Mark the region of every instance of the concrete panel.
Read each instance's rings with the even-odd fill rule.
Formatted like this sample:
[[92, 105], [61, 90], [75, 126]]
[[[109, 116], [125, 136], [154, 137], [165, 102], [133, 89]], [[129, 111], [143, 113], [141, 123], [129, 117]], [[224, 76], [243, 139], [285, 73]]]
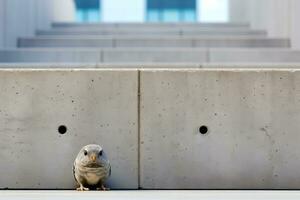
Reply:
[[106, 63], [139, 62], [143, 63], [148, 62], [161, 62], [178, 63], [207, 62], [208, 55], [206, 50], [181, 49], [168, 49], [164, 50], [160, 49], [135, 49], [137, 50], [132, 49], [128, 49], [124, 48], [126, 49], [103, 50], [103, 58], [102, 62]]
[[265, 62], [271, 63], [278, 62], [288, 62], [293, 63], [300, 62], [300, 51], [285, 50], [275, 49], [210, 49], [209, 52], [209, 62], [216, 62], [220, 63], [229, 62], [254, 62], [258, 63]]
[[[26, 188], [69, 189], [73, 188], [72, 164], [80, 148], [84, 145], [91, 143], [97, 143], [102, 144], [110, 159], [112, 167], [112, 176], [108, 184], [113, 188], [130, 188], [134, 189], [138, 187], [137, 134], [137, 72], [133, 70], [75, 70], [15, 70], [0, 70], [0, 89], [3, 94], [0, 100], [1, 151], [0, 155], [1, 163], [1, 169], [4, 173], [0, 174], [0, 188]], [[57, 132], [60, 125], [64, 125], [68, 128], [66, 133], [62, 135]]]
[[19, 39], [18, 44], [19, 47], [250, 47], [286, 47], [290, 47], [290, 41], [287, 39], [276, 39], [254, 38], [245, 39], [225, 38], [218, 38], [214, 39], [210, 38], [198, 38], [194, 39], [176, 38], [163, 38], [153, 37], [141, 38], [143, 37], [135, 38], [82, 38], [83, 39], [75, 38], [56, 38], [50, 37], [48, 38], [44, 37], [42, 38], [23, 38]]
[[17, 49], [19, 50], [0, 50], [0, 62], [53, 62], [51, 63], [60, 62], [78, 62], [82, 63], [91, 62], [100, 62], [101, 60], [101, 51], [99, 50], [82, 50], [60, 49], [29, 49], [23, 50]]
[[230, 36], [265, 36], [267, 35], [265, 31], [253, 30], [220, 30], [216, 31], [204, 30], [197, 31], [181, 30], [164, 30], [146, 31], [142, 29], [113, 30], [91, 30], [87, 29], [83, 30], [60, 30], [56, 29], [54, 30], [39, 30], [35, 33], [38, 35], [71, 35], [89, 35], [93, 36], [106, 35], [111, 35], [115, 36], [122, 35], [147, 35], [151, 36], [151, 35], [155, 36], [168, 35], [197, 36], [202, 35], [214, 35], [225, 36], [223, 35]]
[[[299, 159], [300, 123], [300, 71], [285, 69], [273, 70], [227, 69], [205, 70], [152, 70], [141, 70], [140, 82], [141, 98], [140, 138], [141, 188], [168, 189], [300, 189]], [[199, 129], [202, 125], [208, 128], [207, 134], [200, 134]]]

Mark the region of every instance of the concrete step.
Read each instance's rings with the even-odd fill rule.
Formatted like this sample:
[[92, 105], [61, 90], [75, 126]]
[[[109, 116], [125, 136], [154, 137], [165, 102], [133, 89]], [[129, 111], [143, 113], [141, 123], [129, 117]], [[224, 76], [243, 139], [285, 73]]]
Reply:
[[170, 39], [177, 40], [175, 39], [196, 40], [201, 40], [214, 39], [218, 40], [223, 39], [225, 38], [230, 40], [235, 39], [268, 39], [271, 37], [252, 35], [248, 36], [242, 35], [225, 35], [227, 36], [221, 35], [146, 35], [136, 35], [132, 34], [134, 35], [42, 35], [34, 36], [34, 38], [39, 39], [113, 39], [143, 39], [141, 40], [153, 39], [166, 40]]
[[294, 51], [286, 49], [234, 49], [230, 48], [222, 49], [181, 48], [177, 49], [145, 48], [116, 48], [94, 49], [75, 49], [65, 48], [59, 49], [54, 48], [46, 49], [35, 48], [31, 49], [22, 49], [0, 50], [0, 62], [36, 62], [61, 63], [65, 62], [74, 63], [117, 63], [121, 64], [128, 63], [179, 63], [185, 64], [190, 63], [293, 63], [300, 62], [300, 51]]
[[[300, 153], [299, 149], [300, 109], [300, 69], [186, 69], [44, 69], [18, 69], [0, 69], [0, 79], [1, 91], [6, 92], [0, 99], [0, 116], [2, 120], [0, 145], [2, 149], [0, 156], [2, 168], [5, 172], [0, 174], [0, 188], [55, 189], [71, 189], [75, 187], [71, 168], [76, 155], [81, 146], [91, 142], [100, 143], [110, 159], [112, 168], [112, 176], [108, 182], [108, 186], [114, 189], [300, 189], [298, 168]], [[67, 132], [61, 135], [57, 129], [65, 125]], [[265, 67], [261, 64], [255, 67]]]
[[84, 23], [62, 22], [54, 22], [53, 24], [52, 22], [52, 27], [57, 28], [76, 28], [80, 27], [87, 28], [172, 28], [176, 27], [187, 28], [201, 27], [206, 28], [248, 28], [251, 26], [247, 23]]
[[18, 47], [83, 47], [98, 47], [96, 48], [105, 47], [208, 47], [245, 47], [252, 48], [265, 47], [272, 48], [279, 47], [283, 48], [286, 47], [290, 47], [290, 41], [287, 39], [272, 38], [268, 39], [263, 38], [263, 39], [250, 38], [248, 39], [229, 39], [225, 38], [221, 39], [187, 39], [181, 38], [175, 39], [145, 38], [146, 39], [136, 38], [131, 39], [127, 38], [103, 39], [79, 39], [65, 38], [61, 39], [45, 38], [20, 38], [18, 41]]
[[87, 31], [85, 30], [94, 31], [101, 31], [112, 32], [116, 31], [125, 32], [152, 32], [163, 32], [161, 31], [170, 32], [179, 32], [179, 31], [183, 32], [187, 31], [188, 32], [199, 32], [204, 31], [208, 32], [208, 31], [212, 32], [225, 31], [229, 32], [242, 31], [250, 31], [253, 29], [247, 28], [230, 28], [224, 27], [226, 28], [220, 27], [221, 28], [207, 27], [190, 27], [186, 28], [178, 27], [160, 27], [154, 28], [152, 27], [138, 28], [95, 28], [77, 27], [74, 27], [70, 28], [53, 28], [49, 30], [66, 31]]
[[35, 33], [38, 35], [115, 35], [113, 36], [122, 35], [147, 35], [160, 36], [165, 35], [163, 36], [174, 35], [192, 36], [203, 35], [222, 35], [251, 36], [265, 36], [267, 35], [266, 31], [254, 30], [248, 30], [244, 29], [236, 30], [203, 30], [205, 29], [199, 30], [164, 30], [160, 29], [154, 30], [150, 30], [138, 29], [134, 30], [130, 29], [126, 30], [92, 30], [88, 29], [78, 30], [71, 30], [65, 29], [63, 30], [57, 29], [53, 30], [39, 30]]

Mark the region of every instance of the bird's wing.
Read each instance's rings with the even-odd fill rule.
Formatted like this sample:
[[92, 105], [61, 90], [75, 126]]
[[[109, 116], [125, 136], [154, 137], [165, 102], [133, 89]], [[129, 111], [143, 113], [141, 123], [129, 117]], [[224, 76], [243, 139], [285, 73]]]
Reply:
[[72, 168], [73, 175], [76, 182], [78, 183], [78, 180], [76, 179], [75, 172], [75, 161]]
[[111, 176], [111, 167], [110, 163], [108, 163], [109, 167], [109, 176]]

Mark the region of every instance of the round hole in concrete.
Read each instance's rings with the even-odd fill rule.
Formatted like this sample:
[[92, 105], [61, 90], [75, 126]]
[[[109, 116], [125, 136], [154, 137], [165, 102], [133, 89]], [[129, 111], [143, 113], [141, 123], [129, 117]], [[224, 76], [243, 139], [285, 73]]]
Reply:
[[60, 125], [58, 128], [58, 132], [61, 134], [65, 134], [67, 131], [67, 127], [64, 125]]
[[199, 128], [199, 132], [202, 134], [207, 134], [208, 133], [208, 129], [207, 126], [204, 125]]

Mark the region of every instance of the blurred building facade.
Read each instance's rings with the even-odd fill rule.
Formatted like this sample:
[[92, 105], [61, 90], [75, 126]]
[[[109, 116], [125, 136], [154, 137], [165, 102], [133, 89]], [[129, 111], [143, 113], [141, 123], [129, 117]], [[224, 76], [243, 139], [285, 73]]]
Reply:
[[86, 15], [91, 15], [91, 9], [95, 12], [98, 8], [98, 15], [94, 14], [92, 18], [86, 18], [83, 21], [81, 17], [76, 18], [78, 21], [95, 22], [95, 21], [106, 22], [176, 22], [196, 22], [203, 21], [207, 22], [211, 21], [224, 22], [228, 21], [228, 0], [152, 0], [128, 0], [124, 1], [116, 0], [75, 0], [77, 7], [77, 15], [82, 16], [82, 7], [89, 7], [85, 9]]
[[12, 47], [16, 46], [18, 37], [23, 36], [30, 36], [34, 35], [36, 30], [49, 28], [52, 21], [56, 21], [73, 22], [77, 21], [82, 22], [183, 22], [226, 22], [249, 23], [253, 29], [267, 30], [271, 37], [282, 37], [291, 38], [293, 48], [300, 48], [300, 29], [298, 25], [298, 20], [300, 17], [300, 0], [172, 0], [174, 1], [165, 0], [75, 0], [0, 0], [0, 47]]

